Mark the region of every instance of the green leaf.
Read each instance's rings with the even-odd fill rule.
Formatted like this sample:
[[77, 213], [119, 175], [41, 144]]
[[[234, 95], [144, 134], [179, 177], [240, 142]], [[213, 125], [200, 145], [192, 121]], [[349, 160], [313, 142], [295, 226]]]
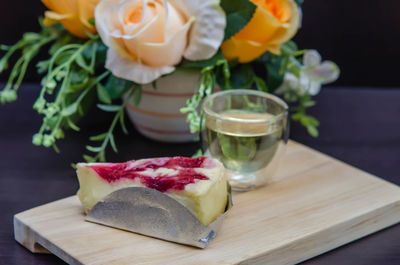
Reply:
[[313, 117], [306, 115], [305, 115], [300, 118], [300, 121], [302, 125], [307, 127], [310, 126], [315, 127], [319, 126], [319, 121]]
[[59, 149], [55, 143], [54, 142], [52, 146], [54, 151], [58, 154], [60, 154], [60, 150]]
[[119, 105], [111, 105], [97, 104], [97, 107], [102, 110], [106, 112], [116, 112], [120, 110], [121, 108], [121, 106]]
[[303, 106], [307, 108], [310, 107], [317, 105], [316, 104], [316, 102], [312, 100], [308, 100], [310, 101], [306, 101], [302, 103]]
[[224, 11], [225, 11], [226, 15], [227, 24], [225, 30], [225, 40], [230, 38], [244, 28], [252, 18], [257, 6], [248, 0], [221, 0], [220, 4]]
[[85, 60], [82, 55], [83, 54], [79, 54], [79, 56], [78, 54], [75, 61], [78, 65], [79, 66], [89, 72], [93, 71], [92, 70], [89, 64], [87, 64]]
[[8, 45], [1, 44], [0, 46], [0, 50], [5, 51], [10, 51], [12, 48], [12, 46], [8, 46]]
[[86, 35], [91, 39], [97, 39], [99, 36], [97, 34], [93, 34], [87, 30], [85, 28], [84, 30]]
[[300, 118], [300, 122], [303, 126], [307, 127], [311, 125], [309, 122], [309, 120], [307, 116], [305, 115], [304, 115]]
[[82, 89], [90, 87], [94, 81], [90, 77], [88, 72], [82, 69], [79, 71], [74, 71], [70, 72], [71, 80], [71, 84], [67, 87], [66, 88], [66, 93], [75, 93], [81, 91]]
[[72, 84], [67, 87], [65, 92], [66, 94], [71, 93], [75, 93], [80, 91], [85, 88], [87, 88], [89, 79], [88, 79], [83, 82], [79, 84], [75, 84], [75, 85]]
[[[57, 55], [57, 57], [53, 57], [54, 59], [55, 64], [60, 65], [69, 61], [76, 51], [75, 49], [73, 50], [67, 50], [62, 52]], [[64, 45], [62, 48], [65, 47]]]
[[250, 64], [240, 64], [239, 66], [232, 69], [231, 70], [231, 76], [230, 83], [232, 88], [235, 89], [249, 89], [251, 88], [254, 81], [255, 75], [255, 74]]
[[96, 65], [101, 66], [99, 67], [104, 67], [107, 55], [108, 48], [100, 41], [96, 50]]
[[296, 113], [291, 116], [291, 118], [295, 121], [299, 121], [303, 115], [303, 113], [299, 113], [301, 112], [297, 113]]
[[222, 70], [225, 80], [229, 80], [231, 75], [230, 70], [230, 66], [228, 62], [226, 61], [225, 61], [222, 66]]
[[255, 85], [256, 83], [257, 90], [265, 92], [268, 92], [268, 89], [264, 80], [263, 79], [256, 76], [254, 78]]
[[142, 93], [142, 89], [141, 85], [137, 85], [134, 89], [132, 96], [133, 96], [133, 100], [136, 107], [137, 106], [140, 104], [141, 100]]
[[36, 66], [37, 68], [38, 73], [41, 74], [45, 73], [48, 69], [49, 64], [49, 60], [46, 60], [38, 62]]
[[28, 32], [23, 34], [23, 40], [27, 42], [36, 42], [41, 39], [42, 36], [40, 34], [32, 32]]
[[90, 137], [90, 140], [93, 141], [100, 141], [104, 140], [107, 136], [107, 133], [103, 133], [95, 136]]
[[44, 120], [44, 122], [49, 129], [52, 130], [55, 128], [59, 119], [59, 117], [58, 116], [54, 116], [50, 118], [45, 117]]
[[68, 34], [65, 35], [61, 37], [58, 37], [56, 42], [51, 46], [49, 50], [49, 54], [52, 55], [59, 49], [63, 46], [71, 42], [73, 39], [72, 35]]
[[291, 55], [298, 51], [298, 49], [297, 44], [293, 41], [291, 40], [285, 43], [281, 46], [281, 50], [283, 54]]
[[288, 65], [287, 71], [289, 71], [293, 74], [298, 78], [300, 78], [302, 70], [302, 66], [300, 62], [293, 56], [290, 56], [290, 61]]
[[203, 68], [217, 65], [218, 62], [224, 60], [224, 57], [221, 51], [219, 50], [214, 56], [206, 60], [192, 61], [185, 59], [183, 59], [181, 64], [180, 65], [181, 67], [186, 68], [198, 68], [202, 69]]
[[109, 135], [110, 144], [112, 148], [115, 153], [118, 153], [118, 149], [117, 149], [115, 141], [114, 136], [111, 132]]
[[191, 157], [191, 158], [195, 158], [200, 157], [204, 155], [204, 153], [201, 148], [197, 150]]
[[310, 126], [314, 126], [316, 127], [320, 125], [319, 121], [313, 117], [309, 116], [307, 116], [308, 122], [308, 124], [312, 125]]
[[89, 24], [93, 26], [95, 26], [95, 19], [93, 18], [89, 18], [88, 21]]
[[104, 150], [100, 152], [99, 151], [98, 158], [101, 163], [102, 162], [106, 162], [105, 150], [104, 152]]
[[119, 119], [120, 125], [122, 129], [125, 134], [129, 134], [128, 130], [127, 130], [124, 117], [125, 117], [124, 112], [125, 111], [122, 111], [120, 117], [119, 115]]
[[97, 85], [97, 94], [100, 101], [107, 104], [111, 104], [112, 101], [110, 96], [105, 88], [99, 83]]
[[130, 81], [116, 77], [112, 74], [108, 79], [105, 85], [105, 88], [111, 97], [111, 99], [114, 99], [121, 98], [123, 94], [124, 94], [135, 84], [131, 81]]
[[86, 62], [90, 61], [90, 66], [93, 71], [94, 63], [97, 62], [97, 54], [100, 43], [96, 41], [87, 47], [83, 50], [82, 55]]
[[267, 75], [266, 84], [267, 86], [272, 92], [278, 88], [282, 83], [284, 79], [284, 72], [281, 71], [282, 65], [284, 62], [284, 57], [280, 56], [277, 56], [269, 53], [265, 53], [261, 58], [263, 61], [267, 71]]
[[73, 123], [68, 117], [66, 120], [69, 127], [74, 130], [78, 132], [80, 131], [80, 128]]
[[286, 74], [286, 69], [288, 68], [289, 60], [290, 62], [290, 57], [288, 56], [283, 56], [283, 57], [280, 68], [279, 73], [279, 74], [284, 76], [285, 72]]
[[78, 108], [79, 102], [75, 102], [71, 104], [66, 107], [61, 111], [61, 115], [65, 117], [68, 116], [70, 116], [77, 112]]
[[2, 57], [4, 58], [1, 58], [0, 63], [0, 72], [1, 74], [4, 70], [8, 69], [8, 61], [6, 57]]
[[83, 155], [84, 160], [88, 163], [95, 162], [95, 158], [94, 158], [91, 156], [87, 155]]
[[318, 137], [319, 135], [318, 129], [315, 127], [310, 125], [306, 127], [309, 134], [313, 137]]
[[80, 71], [74, 70], [76, 71], [72, 71], [71, 76], [71, 83], [74, 84], [81, 84], [85, 82], [87, 82], [88, 77], [89, 79], [89, 75], [86, 71], [82, 70], [78, 70]]
[[152, 87], [155, 91], [157, 88], [157, 80], [155, 80], [151, 83], [152, 85]]
[[86, 148], [88, 151], [95, 153], [100, 152], [102, 150], [102, 146], [96, 147], [91, 146], [87, 145]]

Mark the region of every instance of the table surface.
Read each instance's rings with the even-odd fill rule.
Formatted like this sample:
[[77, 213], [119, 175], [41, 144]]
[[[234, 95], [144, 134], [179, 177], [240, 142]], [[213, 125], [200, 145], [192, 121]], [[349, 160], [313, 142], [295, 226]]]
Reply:
[[[94, 109], [88, 117], [81, 120], [81, 133], [68, 132], [65, 139], [58, 144], [62, 154], [56, 154], [53, 150], [32, 146], [30, 137], [39, 129], [41, 118], [31, 108], [39, 89], [38, 85], [26, 84], [21, 87], [18, 102], [0, 107], [0, 193], [0, 264], [66, 264], [55, 256], [43, 254], [32, 254], [13, 240], [12, 216], [17, 213], [46, 203], [72, 195], [78, 190], [78, 183], [70, 163], [80, 161], [89, 136], [104, 132], [111, 117]], [[323, 90], [316, 98], [318, 104], [309, 112], [321, 120], [320, 137], [316, 139], [309, 137], [300, 125], [292, 124], [291, 138], [385, 179], [400, 186], [400, 174], [397, 169], [400, 162], [400, 90], [368, 89], [350, 89], [342, 87], [331, 87]], [[400, 264], [400, 224], [384, 230], [304, 262], [303, 264]], [[198, 143], [182, 144], [168, 144], [155, 142], [145, 138], [129, 126], [130, 135], [124, 135], [118, 131], [116, 139], [120, 154], [109, 153], [109, 161], [122, 161], [147, 157], [182, 155], [189, 156], [199, 148]]]

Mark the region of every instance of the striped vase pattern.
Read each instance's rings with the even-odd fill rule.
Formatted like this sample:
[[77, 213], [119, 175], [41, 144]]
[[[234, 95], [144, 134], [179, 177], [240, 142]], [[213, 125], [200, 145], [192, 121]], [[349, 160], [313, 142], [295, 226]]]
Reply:
[[185, 104], [187, 100], [193, 95], [199, 76], [198, 72], [177, 71], [172, 74], [158, 79], [154, 88], [152, 84], [142, 85], [142, 96], [140, 104], [135, 107], [132, 102], [127, 105], [127, 113], [137, 130], [146, 137], [159, 141], [180, 143], [193, 141], [199, 135], [190, 133], [189, 125], [186, 121], [186, 115], [181, 113], [180, 110]]

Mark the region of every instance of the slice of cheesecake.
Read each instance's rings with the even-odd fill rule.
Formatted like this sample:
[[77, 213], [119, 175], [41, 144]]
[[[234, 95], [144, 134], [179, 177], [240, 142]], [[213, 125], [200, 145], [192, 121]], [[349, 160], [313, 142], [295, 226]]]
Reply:
[[134, 160], [123, 163], [77, 163], [77, 173], [80, 185], [78, 196], [86, 213], [99, 201], [112, 192], [125, 187], [145, 187], [155, 189], [171, 197], [183, 205], [200, 221], [204, 224], [208, 225], [224, 212], [227, 201], [227, 182], [224, 175], [224, 169], [221, 163], [215, 159], [204, 157], [193, 158], [179, 157], [167, 157], [163, 158], [144, 159], [135, 161]]

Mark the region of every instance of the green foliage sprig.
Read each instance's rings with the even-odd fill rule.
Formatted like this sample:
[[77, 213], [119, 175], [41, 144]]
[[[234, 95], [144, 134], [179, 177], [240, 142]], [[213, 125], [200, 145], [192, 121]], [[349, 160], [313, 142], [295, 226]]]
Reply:
[[[282, 46], [280, 55], [275, 55], [268, 52], [263, 55], [256, 60], [250, 63], [239, 63], [235, 61], [228, 62], [219, 51], [215, 56], [208, 60], [195, 62], [187, 61], [182, 62], [180, 67], [191, 68], [196, 68], [202, 71], [198, 84], [198, 88], [192, 98], [188, 99], [187, 103], [181, 110], [182, 113], [186, 113], [190, 128], [192, 133], [200, 131], [200, 112], [199, 107], [202, 100], [213, 92], [215, 84], [223, 90], [238, 89], [256, 89], [264, 92], [275, 93], [283, 82], [285, 74], [288, 71], [299, 78], [302, 70], [302, 66], [300, 58], [307, 50], [299, 50], [294, 42], [289, 41]], [[311, 136], [317, 137], [319, 122], [313, 117], [307, 114], [306, 110], [316, 104], [311, 100], [311, 96], [307, 93], [301, 94], [294, 90], [284, 91], [283, 96], [287, 102], [291, 104], [292, 119], [301, 123], [307, 130]]]
[[44, 75], [41, 83], [42, 87], [33, 107], [43, 118], [42, 124], [38, 132], [33, 135], [32, 141], [36, 146], [52, 147], [58, 152], [56, 141], [63, 138], [65, 129], [80, 130], [76, 123], [79, 119], [83, 117], [95, 102], [95, 94], [101, 104], [96, 104], [101, 110], [117, 112], [107, 132], [90, 138], [93, 141], [103, 141], [99, 147], [87, 146], [88, 151], [95, 152], [94, 156], [83, 156], [88, 162], [105, 161], [105, 151], [109, 144], [116, 153], [117, 151], [113, 133], [118, 120], [124, 132], [127, 133], [126, 127], [124, 123], [124, 107], [133, 96], [135, 105], [140, 102], [140, 85], [135, 87], [121, 105], [112, 105], [113, 100], [120, 99], [135, 83], [115, 77], [109, 71], [105, 71], [104, 67], [107, 49], [101, 41], [98, 35], [89, 35], [91, 39], [85, 40], [75, 38], [59, 25], [51, 27], [43, 27], [41, 33], [26, 33], [21, 40], [12, 46], [1, 46], [7, 52], [0, 60], [0, 73], [8, 68], [8, 62], [12, 55], [21, 50], [21, 55], [12, 69], [9, 79], [5, 87], [0, 93], [0, 103], [7, 103], [17, 100], [17, 92], [24, 77], [29, 64], [38, 53], [40, 49], [49, 45], [50, 58], [37, 64], [38, 73]]
[[[291, 110], [292, 114], [291, 116], [292, 120], [298, 122], [305, 127], [310, 135], [314, 137], [318, 137], [319, 133], [318, 131], [319, 121], [315, 118], [307, 114], [307, 109], [311, 107], [315, 106], [316, 102], [311, 99], [311, 95], [307, 92], [303, 94], [292, 90], [288, 90], [283, 93], [283, 96], [286, 102], [291, 103], [292, 107]], [[297, 46], [292, 40], [282, 46], [282, 63], [280, 73], [282, 76], [287, 71], [293, 74], [298, 78], [300, 78], [302, 66], [298, 57], [303, 55], [307, 50], [298, 50]]]
[[[38, 97], [33, 107], [38, 113], [44, 115], [43, 122], [38, 132], [33, 137], [33, 144], [47, 147], [52, 146], [56, 149], [55, 141], [64, 137], [64, 128], [70, 128], [79, 132], [79, 128], [74, 122], [85, 114], [89, 107], [90, 103], [87, 99], [93, 88], [102, 82], [110, 73], [107, 71], [98, 75], [96, 72], [96, 62], [98, 50], [98, 46], [102, 45], [98, 37], [94, 37], [81, 43], [77, 42], [72, 43], [68, 43], [64, 45], [57, 43], [50, 49], [51, 59], [38, 63], [39, 71], [45, 75], [42, 81], [42, 88]], [[52, 97], [53, 93], [56, 96]]]
[[194, 133], [200, 131], [201, 127], [201, 118], [199, 114], [199, 107], [202, 100], [207, 96], [212, 94], [214, 90], [216, 83], [216, 77], [217, 73], [221, 73], [224, 79], [228, 82], [230, 77], [230, 73], [228, 63], [220, 51], [216, 55], [211, 58], [207, 60], [201, 61], [184, 61], [181, 65], [181, 67], [188, 68], [196, 68], [201, 69], [201, 73], [197, 88], [193, 96], [187, 100], [186, 105], [181, 109], [181, 113], [187, 114], [187, 120], [189, 124], [191, 132]]
[[43, 27], [41, 32], [37, 33], [32, 32], [28, 32], [23, 35], [22, 39], [12, 46], [1, 45], [0, 49], [6, 52], [4, 56], [0, 60], [0, 73], [2, 73], [9, 68], [9, 60], [16, 52], [21, 52], [21, 55], [12, 68], [7, 82], [4, 88], [0, 93], [0, 104], [9, 103], [15, 101], [17, 98], [17, 92], [24, 78], [29, 65], [36, 55], [37, 55], [41, 48], [61, 37], [63, 35], [64, 31], [58, 27]]
[[317, 119], [311, 116], [306, 113], [306, 110], [316, 104], [316, 102], [312, 100], [310, 95], [306, 94], [297, 98], [298, 105], [294, 108], [294, 112], [291, 116], [292, 120], [297, 121], [299, 121], [307, 130], [310, 135], [314, 137], [318, 137], [319, 136], [318, 127], [320, 123]]
[[110, 105], [98, 104], [97, 107], [106, 112], [114, 112], [116, 113], [110, 126], [108, 130], [101, 134], [94, 136], [90, 137], [91, 141], [97, 142], [101, 141], [101, 144], [98, 146], [93, 146], [87, 145], [86, 148], [87, 150], [96, 154], [95, 156], [83, 155], [84, 159], [88, 162], [94, 162], [98, 161], [105, 162], [106, 160], [106, 148], [110, 145], [113, 151], [117, 154], [118, 150], [115, 142], [115, 138], [113, 132], [118, 122], [120, 124], [121, 128], [125, 134], [128, 134], [128, 130], [126, 128], [124, 116], [125, 112], [125, 108], [128, 102], [132, 100], [134, 101], [135, 105], [139, 105], [141, 90], [141, 85], [135, 85], [123, 101], [122, 105]]

